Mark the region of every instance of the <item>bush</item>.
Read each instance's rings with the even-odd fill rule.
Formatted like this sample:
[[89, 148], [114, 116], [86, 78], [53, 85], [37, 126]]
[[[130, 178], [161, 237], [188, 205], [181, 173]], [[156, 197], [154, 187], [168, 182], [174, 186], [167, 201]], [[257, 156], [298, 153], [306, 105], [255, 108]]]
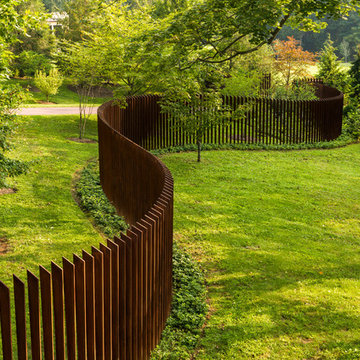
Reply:
[[45, 56], [45, 55], [37, 53], [33, 51], [22, 51], [18, 56], [14, 64], [13, 69], [14, 72], [19, 74], [20, 77], [26, 76], [31, 77], [35, 75], [36, 71], [40, 70], [45, 72], [49, 72], [52, 66], [50, 59]]
[[357, 140], [360, 139], [360, 109], [352, 106], [348, 106], [348, 107], [344, 109], [343, 128], [343, 133], [348, 136], [352, 138]]
[[26, 96], [22, 89], [18, 86], [2, 86], [0, 88], [0, 188], [7, 187], [6, 178], [10, 177], [14, 177], [26, 172], [29, 168], [29, 164], [18, 160], [9, 159], [4, 154], [12, 148], [12, 146], [8, 139], [10, 139], [15, 127], [16, 117], [15, 110], [19, 108]]
[[35, 77], [34, 82], [35, 86], [38, 87], [41, 92], [46, 96], [47, 101], [49, 101], [49, 96], [57, 94], [58, 90], [61, 85], [63, 81], [63, 78], [59, 72], [56, 68], [52, 68], [49, 73], [49, 75], [46, 75], [46, 73], [40, 70], [35, 73]]

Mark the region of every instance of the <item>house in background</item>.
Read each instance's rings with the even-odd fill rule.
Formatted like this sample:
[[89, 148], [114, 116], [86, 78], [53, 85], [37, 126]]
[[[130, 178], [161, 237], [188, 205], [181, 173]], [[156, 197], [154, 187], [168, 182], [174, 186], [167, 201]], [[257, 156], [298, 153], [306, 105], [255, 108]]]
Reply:
[[55, 30], [56, 27], [61, 27], [63, 26], [62, 21], [68, 16], [67, 13], [63, 12], [62, 13], [58, 12], [52, 12], [50, 17], [46, 20], [51, 30]]

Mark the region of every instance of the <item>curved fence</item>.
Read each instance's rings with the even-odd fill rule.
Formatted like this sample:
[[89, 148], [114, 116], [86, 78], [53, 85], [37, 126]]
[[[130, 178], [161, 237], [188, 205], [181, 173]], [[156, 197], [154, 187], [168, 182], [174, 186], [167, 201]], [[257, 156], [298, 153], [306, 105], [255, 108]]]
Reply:
[[[131, 226], [126, 233], [97, 247], [91, 247], [91, 254], [83, 250], [82, 257], [74, 255], [72, 262], [64, 258], [62, 267], [51, 262], [51, 272], [40, 266], [40, 277], [27, 271], [27, 285], [14, 275], [13, 279], [14, 293], [14, 304], [10, 298], [10, 289], [0, 281], [0, 314], [3, 360], [11, 360], [16, 352], [19, 360], [64, 359], [92, 360], [113, 359], [130, 360], [149, 359], [151, 351], [157, 344], [170, 311], [172, 283], [173, 182], [170, 172], [158, 159], [127, 138], [124, 129], [131, 128], [131, 122], [119, 116], [119, 109], [109, 103], [102, 106], [98, 112], [100, 172], [103, 189], [110, 200]], [[12, 311], [15, 311], [16, 341], [12, 341], [13, 334], [11, 325]]]
[[[235, 118], [208, 129], [202, 139], [202, 143], [219, 144], [233, 144], [240, 143], [253, 144], [257, 143], [266, 144], [283, 144], [308, 143], [333, 140], [341, 134], [343, 101], [343, 94], [334, 88], [318, 83], [314, 83], [318, 100], [286, 100], [233, 96], [224, 96], [223, 101], [231, 109], [235, 111], [239, 105], [247, 104], [245, 116], [241, 118]], [[121, 117], [128, 126], [121, 128], [127, 137], [148, 150], [192, 144], [196, 144], [196, 138], [176, 125], [176, 120], [161, 112], [161, 108], [159, 104], [161, 97], [156, 95], [145, 95], [128, 98], [128, 106], [125, 110], [121, 110]], [[119, 110], [115, 108], [113, 110], [115, 117]]]
[[[195, 139], [175, 126], [175, 120], [160, 112], [159, 96], [139, 96], [129, 98], [127, 107], [123, 109], [112, 103], [105, 104], [98, 110], [99, 150], [101, 183], [106, 195], [131, 226], [127, 233], [108, 241], [97, 248], [92, 247], [91, 252], [82, 251], [82, 258], [74, 254], [72, 262], [64, 258], [62, 267], [51, 262], [51, 272], [40, 266], [40, 277], [27, 271], [27, 286], [14, 275], [14, 303], [10, 302], [10, 289], [0, 281], [0, 314], [3, 360], [9, 360], [16, 353], [21, 360], [30, 358], [34, 360], [73, 359], [86, 360], [116, 359], [129, 360], [148, 359], [151, 351], [157, 344], [170, 311], [172, 279], [173, 184], [170, 172], [159, 160], [142, 148], [151, 149], [195, 143]], [[250, 104], [246, 116], [208, 130], [203, 139], [206, 143], [253, 143], [278, 144], [332, 140], [341, 134], [343, 95], [335, 89], [319, 84], [315, 84], [320, 99], [312, 101], [296, 101], [247, 98], [243, 97], [224, 97], [224, 102], [235, 110], [239, 104]], [[16, 331], [16, 342], [12, 341], [11, 307], [15, 313]], [[28, 356], [28, 342], [30, 347], [31, 356]]]

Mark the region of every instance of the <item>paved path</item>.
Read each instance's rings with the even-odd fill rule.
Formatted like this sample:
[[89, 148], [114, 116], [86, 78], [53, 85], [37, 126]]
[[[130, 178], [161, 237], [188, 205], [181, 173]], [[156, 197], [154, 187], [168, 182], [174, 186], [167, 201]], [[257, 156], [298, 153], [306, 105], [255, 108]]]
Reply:
[[[35, 108], [28, 107], [30, 108], [26, 108], [20, 109], [17, 113], [20, 115], [66, 115], [79, 114], [79, 107], [33, 107]], [[98, 107], [94, 107], [92, 110], [92, 114], [96, 114]]]

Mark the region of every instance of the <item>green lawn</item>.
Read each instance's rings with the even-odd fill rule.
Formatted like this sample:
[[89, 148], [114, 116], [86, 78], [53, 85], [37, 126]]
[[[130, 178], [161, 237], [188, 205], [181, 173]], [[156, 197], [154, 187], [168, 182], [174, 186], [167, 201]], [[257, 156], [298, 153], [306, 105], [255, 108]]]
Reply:
[[[24, 279], [26, 274], [24, 269], [28, 268], [38, 274], [37, 264], [49, 266], [52, 259], [60, 263], [62, 255], [72, 259], [72, 252], [80, 253], [82, 248], [89, 250], [90, 246], [99, 242], [101, 238], [75, 202], [71, 195], [72, 180], [75, 172], [83, 167], [88, 159], [97, 157], [97, 144], [77, 143], [66, 139], [77, 136], [77, 116], [36, 116], [32, 117], [19, 117], [19, 126], [15, 140], [16, 148], [10, 155], [26, 160], [34, 160], [30, 173], [17, 178], [11, 181], [18, 189], [18, 193], [0, 196], [0, 238], [6, 238], [8, 246], [8, 253], [0, 255], [0, 279], [10, 285], [12, 272]], [[97, 135], [96, 120], [93, 116], [87, 126], [87, 137], [95, 139]]]
[[[59, 89], [58, 93], [54, 96], [50, 96], [49, 101], [55, 104], [52, 105], [40, 103], [46, 101], [46, 97], [40, 92], [29, 92], [29, 98], [27, 102], [31, 107], [36, 106], [67, 106], [76, 106], [79, 102], [79, 98], [76, 92], [71, 91], [67, 86], [70, 82], [66, 79], [63, 84]], [[29, 79], [12, 79], [8, 82], [19, 84], [26, 88], [32, 84], [33, 84], [33, 80]], [[91, 99], [91, 103], [95, 105], [99, 105], [105, 102], [111, 98], [95, 97]]]
[[268, 152], [216, 151], [203, 153], [203, 162], [197, 165], [195, 152], [161, 156], [172, 172], [175, 180], [175, 236], [178, 242], [187, 247], [202, 265], [206, 272], [211, 312], [195, 359], [360, 359], [360, 143], [340, 149], [284, 152]]
[[[276, 151], [216, 151], [203, 153], [203, 163], [197, 164], [195, 153], [170, 154], [161, 156], [173, 173], [175, 180], [175, 236], [177, 241], [188, 248], [205, 269], [209, 288], [210, 315], [197, 351], [196, 359], [360, 359], [360, 189], [359, 185], [360, 143], [340, 149], [284, 152]], [[43, 117], [21, 117], [12, 156], [35, 161], [30, 173], [14, 180], [18, 193], [0, 196], [0, 238], [7, 237], [9, 252], [0, 256], [0, 279], [10, 285], [12, 272], [24, 279], [26, 267], [37, 273], [37, 264], [48, 265], [52, 259], [60, 263], [62, 255], [68, 257], [99, 242], [101, 238], [73, 200], [71, 190], [73, 175], [89, 159], [97, 156], [97, 144], [78, 144], [67, 139], [77, 136], [77, 116], [63, 116]], [[93, 117], [88, 126], [88, 137], [96, 139], [96, 123]]]

